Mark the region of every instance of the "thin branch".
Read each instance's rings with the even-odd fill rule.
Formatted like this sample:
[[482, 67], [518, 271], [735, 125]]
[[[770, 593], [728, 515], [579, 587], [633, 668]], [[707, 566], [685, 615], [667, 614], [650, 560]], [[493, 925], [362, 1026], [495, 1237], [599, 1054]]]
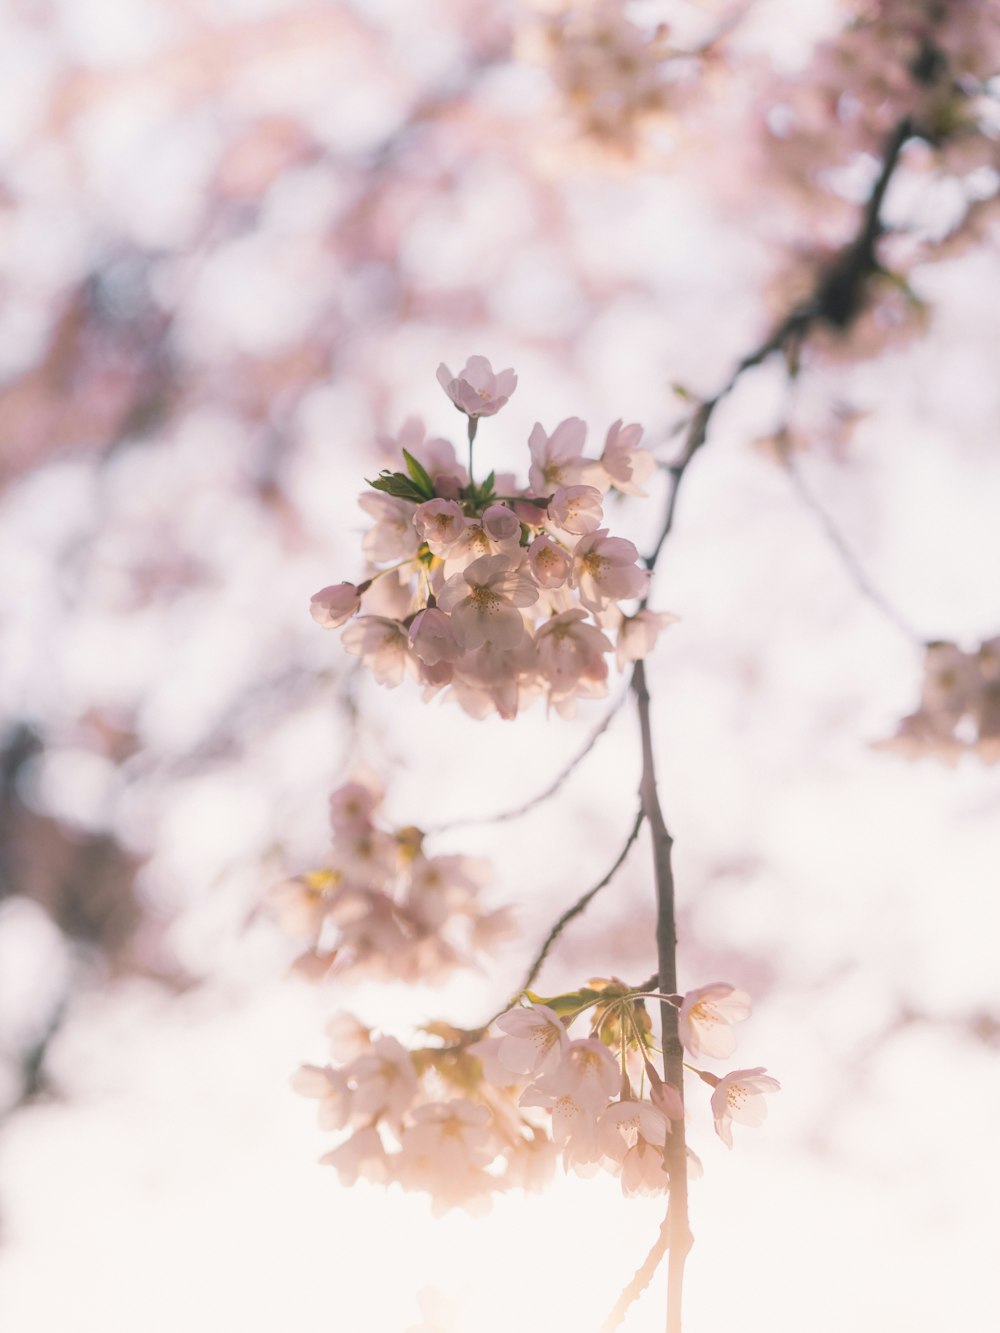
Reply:
[[528, 971], [519, 993], [529, 989], [536, 979], [553, 945], [567, 925], [584, 911], [594, 897], [609, 884], [625, 860], [637, 837], [645, 815], [644, 809], [640, 807], [623, 848], [612, 866], [599, 882], [590, 889], [562, 914], [551, 929]]
[[614, 703], [577, 753], [542, 792], [538, 793], [519, 806], [497, 814], [466, 817], [429, 827], [425, 832], [438, 833], [475, 825], [501, 823], [522, 817], [557, 794], [581, 762], [588, 756], [620, 710], [628, 694], [626, 689]]
[[882, 271], [874, 249], [883, 230], [880, 218], [882, 205], [892, 176], [898, 164], [903, 145], [913, 132], [910, 120], [904, 119], [894, 130], [887, 141], [881, 170], [862, 215], [857, 235], [820, 274], [812, 295], [803, 303], [789, 312], [766, 339], [739, 362], [726, 382], [711, 398], [702, 401], [689, 422], [680, 458], [667, 469], [673, 481], [661, 529], [650, 555], [644, 560], [648, 569], [654, 569], [663, 545], [672, 530], [678, 492], [689, 465], [707, 439], [708, 429], [716, 408], [735, 388], [746, 371], [757, 367], [776, 352], [782, 351], [791, 356], [814, 324], [824, 322], [845, 330], [857, 314], [869, 279]]
[[[671, 856], [673, 843], [658, 798], [650, 716], [650, 701], [643, 661], [636, 662], [632, 680], [640, 726], [642, 758], [641, 798], [643, 811], [649, 823], [652, 837], [657, 908], [657, 960], [659, 989], [669, 995], [677, 991], [675, 886]], [[684, 1268], [693, 1241], [688, 1217], [687, 1152], [683, 1109], [680, 1117], [672, 1121], [664, 1155], [670, 1182], [666, 1229], [669, 1252], [666, 1333], [680, 1333]], [[676, 1089], [683, 1105], [683, 1050], [678, 1031], [678, 1010], [665, 1000], [660, 1002], [664, 1080]]]
[[646, 812], [640, 807], [625, 842], [609, 872], [566, 910], [548, 933], [524, 979], [521, 990], [527, 990], [536, 980], [552, 946], [571, 922], [583, 912], [600, 891], [608, 886], [619, 871], [639, 834]]
[[531, 964], [523, 982], [513, 999], [485, 1022], [477, 1032], [484, 1032], [526, 991], [533, 985], [553, 945], [567, 925], [585, 910], [594, 897], [609, 884], [623, 864], [637, 837], [644, 818], [644, 811], [640, 806], [631, 830], [621, 851], [611, 867], [602, 878], [563, 913], [550, 930]]
[[602, 1326], [600, 1333], [614, 1333], [620, 1326], [631, 1305], [641, 1296], [654, 1275], [668, 1248], [669, 1243], [668, 1220], [664, 1219], [657, 1239], [643, 1263], [636, 1272], [632, 1280], [621, 1293], [613, 1309]]
[[904, 635], [919, 646], [924, 646], [927, 642], [873, 584], [867, 574], [830, 515], [807, 487], [793, 459], [783, 454], [781, 462], [797, 495], [807, 509], [816, 517], [823, 532], [858, 591], [873, 605]]

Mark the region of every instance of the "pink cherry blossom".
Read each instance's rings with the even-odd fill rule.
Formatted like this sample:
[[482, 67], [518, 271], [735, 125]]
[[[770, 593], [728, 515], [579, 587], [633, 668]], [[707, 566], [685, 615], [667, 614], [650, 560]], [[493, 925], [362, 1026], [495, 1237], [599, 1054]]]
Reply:
[[375, 525], [363, 536], [362, 547], [365, 554], [373, 564], [387, 564], [415, 557], [419, 546], [419, 539], [413, 525], [413, 507], [412, 503], [378, 491], [373, 491], [360, 495], [358, 503], [375, 521]]
[[506, 404], [517, 386], [517, 377], [512, 368], [494, 373], [488, 360], [481, 356], [472, 356], [456, 377], [443, 362], [438, 368], [437, 378], [445, 392], [457, 408], [472, 418], [494, 415]]
[[569, 578], [572, 563], [569, 553], [546, 533], [540, 533], [531, 543], [528, 549], [529, 568], [537, 583], [543, 588], [552, 589], [563, 586]]
[[407, 669], [412, 666], [407, 632], [400, 622], [377, 616], [362, 616], [347, 626], [342, 637], [343, 646], [350, 652], [359, 655], [372, 672], [378, 682], [390, 686], [396, 686], [400, 684]]
[[378, 1183], [385, 1182], [389, 1176], [389, 1161], [378, 1130], [371, 1126], [363, 1126], [356, 1130], [353, 1135], [338, 1147], [324, 1155], [320, 1160], [322, 1164], [335, 1166], [341, 1183], [346, 1187], [354, 1185], [360, 1177]]
[[746, 1019], [751, 1013], [751, 1000], [747, 993], [726, 983], [714, 983], [688, 992], [684, 997], [678, 1018], [679, 1034], [685, 1049], [695, 1058], [705, 1055], [721, 1059], [728, 1058], [735, 1050], [736, 1040], [730, 1025]]
[[600, 471], [606, 484], [604, 488], [612, 487], [624, 493], [644, 497], [648, 494], [640, 485], [651, 476], [655, 469], [655, 461], [648, 451], [637, 446], [642, 434], [641, 426], [634, 424], [623, 426], [620, 418], [609, 428], [604, 450], [599, 460]]
[[439, 608], [427, 608], [417, 614], [410, 626], [409, 639], [414, 654], [427, 666], [435, 666], [444, 662], [452, 662], [461, 657], [463, 650], [458, 644], [455, 638], [450, 617]]
[[369, 778], [351, 781], [336, 789], [329, 798], [329, 815], [331, 826], [336, 833], [354, 835], [371, 827], [372, 818], [383, 800], [383, 793], [375, 778]]
[[529, 483], [533, 494], [540, 496], [549, 495], [558, 488], [581, 482], [589, 465], [582, 455], [586, 434], [586, 424], [580, 418], [570, 418], [560, 423], [549, 437], [539, 422], [535, 424], [529, 437], [529, 448], [532, 461], [529, 471]]
[[417, 1077], [409, 1053], [395, 1038], [384, 1036], [373, 1043], [369, 1051], [357, 1057], [344, 1071], [354, 1085], [353, 1113], [359, 1116], [386, 1117], [392, 1125], [398, 1125], [411, 1104], [417, 1089]]
[[325, 587], [311, 597], [310, 612], [314, 620], [325, 629], [337, 628], [351, 618], [360, 608], [361, 602], [358, 588], [353, 583], [346, 582]]
[[568, 1095], [575, 1101], [596, 1111], [601, 1110], [618, 1090], [622, 1077], [617, 1061], [608, 1047], [596, 1037], [571, 1041], [558, 1064], [551, 1065], [537, 1078], [534, 1086], [541, 1092], [558, 1096]]
[[418, 535], [435, 555], [445, 556], [461, 536], [468, 522], [460, 505], [456, 501], [437, 498], [418, 505], [413, 514], [413, 524]]
[[610, 652], [612, 645], [605, 635], [586, 618], [586, 613], [578, 607], [556, 615], [542, 625], [535, 637], [538, 666], [550, 685], [552, 699], [556, 700], [574, 692], [582, 680], [599, 683], [607, 680], [608, 666], [603, 654]]
[[718, 1081], [712, 1094], [711, 1105], [716, 1131], [727, 1147], [732, 1148], [732, 1120], [755, 1127], [763, 1123], [768, 1112], [764, 1094], [779, 1091], [780, 1083], [772, 1077], [767, 1075], [763, 1066], [752, 1069], [735, 1071], [726, 1075]]
[[557, 1014], [545, 1004], [533, 1004], [510, 1010], [496, 1019], [496, 1026], [508, 1035], [501, 1039], [497, 1054], [498, 1061], [512, 1072], [533, 1076], [559, 1064], [569, 1048], [570, 1042], [565, 1026]]
[[618, 630], [616, 649], [616, 658], [619, 669], [623, 670], [628, 662], [641, 660], [652, 652], [662, 629], [678, 621], [680, 617], [667, 612], [658, 612], [642, 609], [633, 616], [624, 616]]
[[515, 647], [525, 633], [524, 621], [519, 608], [531, 605], [538, 599], [538, 590], [529, 576], [514, 566], [505, 555], [482, 557], [448, 580], [438, 598], [441, 609], [451, 613], [453, 632], [458, 643], [468, 652], [489, 641], [501, 648]]
[[352, 1114], [352, 1094], [344, 1072], [329, 1066], [321, 1067], [305, 1065], [300, 1067], [292, 1077], [292, 1085], [295, 1091], [301, 1095], [319, 1101], [318, 1116], [321, 1130], [340, 1130], [348, 1124]]
[[581, 538], [574, 551], [571, 584], [578, 588], [581, 602], [590, 610], [602, 611], [612, 600], [638, 598], [644, 596], [649, 584], [649, 572], [638, 566], [638, 551], [634, 544], [626, 539], [609, 536], [607, 529], [600, 529]]
[[574, 485], [557, 488], [550, 501], [547, 510], [548, 520], [562, 531], [575, 535], [584, 535], [599, 529], [603, 516], [602, 499], [599, 489], [588, 485]]
[[501, 503], [488, 506], [483, 512], [482, 525], [487, 534], [503, 550], [515, 550], [520, 543], [521, 533], [521, 523], [509, 507]]
[[628, 1149], [634, 1146], [640, 1136], [648, 1142], [662, 1150], [670, 1130], [670, 1125], [665, 1115], [650, 1102], [642, 1100], [623, 1100], [611, 1104], [600, 1116], [600, 1129], [602, 1146], [606, 1155], [618, 1163], [622, 1162]]

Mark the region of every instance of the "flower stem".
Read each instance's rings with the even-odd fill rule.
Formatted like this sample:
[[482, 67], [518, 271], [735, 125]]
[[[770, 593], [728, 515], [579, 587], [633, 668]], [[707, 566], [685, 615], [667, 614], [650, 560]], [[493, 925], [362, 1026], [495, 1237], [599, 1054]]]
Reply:
[[478, 417], [470, 416], [468, 422], [468, 456], [469, 488], [470, 494], [475, 495], [475, 486], [473, 472], [473, 446], [478, 427]]
[[[657, 914], [658, 987], [661, 993], [672, 994], [677, 991], [675, 889], [671, 858], [673, 842], [664, 818], [657, 793], [650, 716], [650, 699], [642, 660], [637, 663], [632, 677], [640, 728], [642, 755], [641, 801], [652, 837]], [[687, 1155], [683, 1115], [672, 1123], [666, 1146], [665, 1160], [670, 1178], [669, 1202], [665, 1227], [668, 1249], [667, 1333], [680, 1333], [684, 1266], [693, 1241], [688, 1218]], [[660, 1001], [664, 1079], [683, 1097], [683, 1050], [679, 1037], [677, 1008], [665, 999]]]

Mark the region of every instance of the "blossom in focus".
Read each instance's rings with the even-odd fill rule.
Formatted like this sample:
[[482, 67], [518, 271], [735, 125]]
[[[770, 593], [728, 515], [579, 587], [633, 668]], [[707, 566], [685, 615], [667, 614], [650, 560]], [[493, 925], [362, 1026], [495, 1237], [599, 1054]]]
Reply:
[[524, 620], [518, 608], [533, 604], [538, 598], [538, 590], [529, 577], [514, 567], [506, 556], [481, 556], [460, 573], [452, 576], [445, 585], [438, 600], [442, 610], [452, 613], [452, 627], [456, 640], [468, 652], [490, 641], [500, 648], [515, 647], [525, 633]]
[[529, 482], [532, 492], [538, 496], [544, 496], [559, 488], [580, 483], [590, 465], [582, 455], [586, 434], [586, 426], [582, 419], [570, 418], [561, 422], [549, 437], [539, 422], [535, 424], [529, 437], [529, 449], [532, 462], [529, 469]]
[[438, 368], [437, 378], [445, 392], [457, 408], [471, 418], [494, 415], [506, 404], [517, 386], [517, 377], [513, 369], [508, 368], [495, 374], [487, 358], [473, 355], [456, 377], [443, 362]]
[[461, 505], [454, 500], [434, 499], [418, 506], [413, 515], [413, 523], [417, 533], [434, 555], [445, 556], [460, 538], [467, 524]]
[[638, 565], [638, 551], [634, 544], [627, 539], [610, 536], [607, 529], [598, 529], [582, 538], [575, 548], [571, 584], [578, 589], [582, 605], [593, 611], [602, 611], [612, 600], [638, 598], [644, 596], [649, 584], [649, 572]]
[[412, 650], [421, 662], [429, 666], [435, 666], [443, 662], [452, 662], [461, 657], [463, 651], [456, 642], [450, 618], [439, 608], [433, 607], [419, 612], [410, 625], [409, 638]]
[[780, 1083], [772, 1077], [767, 1075], [763, 1067], [746, 1070], [738, 1070], [726, 1075], [717, 1082], [711, 1098], [711, 1105], [716, 1131], [727, 1147], [732, 1148], [732, 1121], [756, 1127], [763, 1123], [767, 1114], [765, 1094], [780, 1091]]
[[599, 528], [603, 517], [602, 498], [599, 490], [595, 487], [587, 485], [561, 486], [551, 498], [547, 510], [549, 521], [566, 533], [582, 536]]
[[688, 992], [684, 997], [678, 1019], [679, 1035], [686, 1050], [695, 1058], [705, 1055], [722, 1059], [729, 1058], [737, 1044], [730, 1024], [745, 1020], [751, 1013], [751, 999], [745, 992], [726, 983], [714, 983]]

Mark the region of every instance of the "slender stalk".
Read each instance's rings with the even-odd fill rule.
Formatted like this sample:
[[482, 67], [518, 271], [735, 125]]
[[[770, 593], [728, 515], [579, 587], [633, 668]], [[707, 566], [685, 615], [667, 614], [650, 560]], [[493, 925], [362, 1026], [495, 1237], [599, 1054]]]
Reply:
[[468, 462], [469, 484], [470, 494], [474, 495], [473, 454], [473, 446], [478, 427], [478, 417], [470, 416], [468, 422]]
[[[675, 889], [671, 857], [673, 840], [665, 821], [657, 792], [650, 712], [650, 699], [642, 660], [637, 662], [632, 678], [640, 727], [642, 757], [641, 806], [651, 831], [657, 908], [656, 930], [659, 991], [669, 994], [677, 992]], [[693, 1242], [688, 1216], [687, 1157], [684, 1117], [672, 1121], [665, 1157], [670, 1183], [666, 1229], [668, 1252], [667, 1333], [681, 1333], [681, 1319], [684, 1267]], [[683, 1100], [683, 1050], [678, 1031], [678, 1010], [665, 1000], [660, 1003], [664, 1080], [675, 1088]]]

